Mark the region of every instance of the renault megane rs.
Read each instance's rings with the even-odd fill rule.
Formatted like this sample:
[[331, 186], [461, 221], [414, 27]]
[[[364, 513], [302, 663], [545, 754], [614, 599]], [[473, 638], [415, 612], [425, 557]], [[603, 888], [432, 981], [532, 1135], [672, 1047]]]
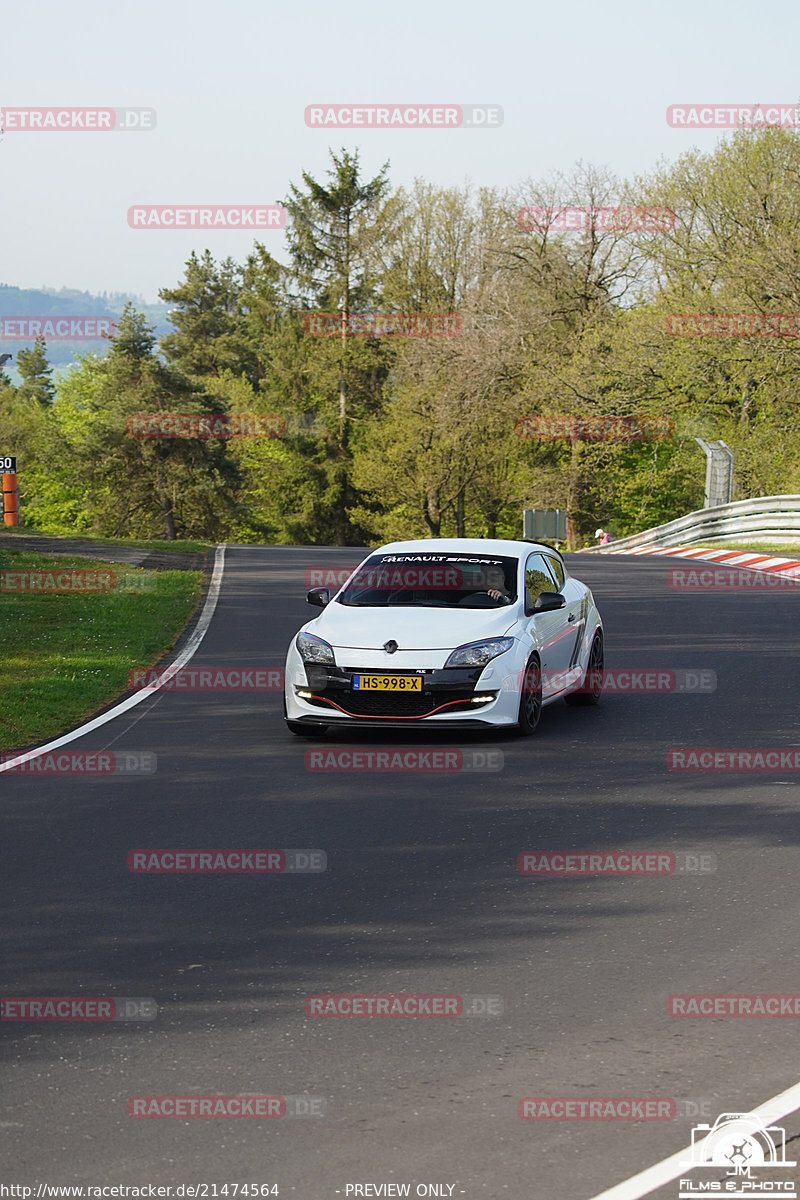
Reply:
[[513, 728], [521, 734], [533, 734], [543, 707], [562, 697], [571, 704], [597, 704], [602, 688], [603, 626], [590, 589], [569, 575], [561, 554], [543, 543], [459, 538], [394, 542], [371, 553], [336, 594], [321, 586], [308, 591], [307, 602], [324, 610], [301, 628], [288, 649], [285, 677], [285, 717], [288, 728], [297, 735], [316, 735], [331, 727]]

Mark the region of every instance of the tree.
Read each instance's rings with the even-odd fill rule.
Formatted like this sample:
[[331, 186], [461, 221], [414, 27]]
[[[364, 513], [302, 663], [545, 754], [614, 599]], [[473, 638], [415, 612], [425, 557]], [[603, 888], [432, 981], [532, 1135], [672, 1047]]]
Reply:
[[[389, 186], [386, 173], [388, 164], [371, 181], [361, 181], [358, 155], [343, 149], [338, 157], [331, 152], [333, 167], [328, 173], [329, 185], [325, 187], [304, 171], [305, 192], [292, 185], [285, 203], [290, 219], [288, 239], [293, 265], [292, 275], [302, 304], [341, 313], [341, 333], [335, 348], [323, 337], [313, 352], [318, 378], [326, 395], [335, 394], [331, 368], [335, 368], [338, 397], [338, 426], [335, 441], [329, 441], [328, 500], [335, 542], [341, 545], [360, 539], [348, 511], [360, 499], [352, 493], [350, 439], [352, 422], [362, 419], [364, 407], [381, 403], [378, 389], [386, 373], [386, 346], [351, 347], [347, 323], [351, 312], [369, 310], [379, 295], [381, 265], [379, 248], [392, 222], [395, 207], [387, 195]], [[359, 383], [373, 373], [371, 395], [358, 397]]]
[[44, 407], [48, 407], [52, 402], [56, 391], [52, 382], [52, 368], [49, 364], [46, 355], [46, 343], [44, 339], [37, 338], [32, 349], [22, 348], [17, 355], [17, 367], [22, 380], [19, 390], [22, 398], [33, 397]]
[[184, 281], [175, 288], [164, 288], [159, 291], [161, 300], [176, 305], [169, 315], [169, 320], [175, 327], [175, 332], [164, 336], [160, 343], [166, 358], [194, 379], [216, 379], [225, 370], [243, 373], [256, 387], [260, 376], [257, 356], [252, 340], [247, 333], [243, 301], [244, 282], [242, 269], [229, 258], [217, 264], [207, 249], [200, 258], [193, 252], [187, 262]]
[[20, 490], [21, 520], [28, 526], [35, 525], [39, 485], [46, 456], [43, 452], [45, 430], [49, 419], [49, 411], [33, 393], [23, 394], [22, 389], [14, 387], [6, 373], [0, 370], [0, 452], [16, 456], [18, 461], [18, 485]]
[[143, 439], [130, 436], [126, 418], [137, 413], [224, 412], [220, 402], [172, 366], [161, 364], [154, 354], [155, 338], [143, 315], [126, 305], [106, 359], [89, 356], [63, 382], [54, 406], [63, 457], [84, 482], [87, 501], [97, 531], [113, 535], [156, 536], [160, 526], [167, 541], [180, 536], [213, 538], [219, 535], [234, 504], [239, 473], [223, 442], [217, 439], [159, 437]]
[[361, 453], [357, 455], [358, 481], [365, 491], [389, 504], [389, 515], [377, 521], [387, 536], [438, 536], [446, 529], [460, 536], [519, 524], [509, 514], [521, 498], [520, 449], [514, 430], [512, 402], [521, 379], [524, 345], [518, 316], [511, 318], [518, 301], [509, 294], [509, 275], [496, 254], [505, 221], [502, 196], [485, 189], [474, 198], [469, 188], [436, 190], [417, 183], [412, 196], [403, 195], [403, 213], [395, 243], [389, 246], [385, 293], [393, 302], [421, 303], [423, 295], [440, 310], [458, 308], [461, 325], [457, 336], [409, 340], [399, 345], [391, 377], [392, 400], [370, 424]]

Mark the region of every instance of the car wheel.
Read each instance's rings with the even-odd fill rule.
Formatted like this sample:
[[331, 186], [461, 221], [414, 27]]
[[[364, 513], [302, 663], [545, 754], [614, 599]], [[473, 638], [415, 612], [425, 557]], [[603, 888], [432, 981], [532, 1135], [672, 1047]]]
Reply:
[[587, 690], [569, 694], [565, 698], [565, 702], [571, 706], [591, 706], [597, 704], [601, 696], [603, 685], [603, 670], [604, 660], [603, 637], [602, 631], [598, 630], [595, 634], [590, 653], [589, 661], [583, 685]]
[[537, 655], [533, 655], [527, 662], [523, 676], [520, 699], [518, 720], [514, 731], [521, 736], [529, 736], [534, 733], [539, 723], [542, 707], [542, 691], [540, 662]]
[[289, 731], [295, 735], [301, 737], [315, 737], [326, 733], [328, 729], [328, 725], [316, 724], [309, 724], [288, 719], [285, 696], [283, 702], [284, 720]]

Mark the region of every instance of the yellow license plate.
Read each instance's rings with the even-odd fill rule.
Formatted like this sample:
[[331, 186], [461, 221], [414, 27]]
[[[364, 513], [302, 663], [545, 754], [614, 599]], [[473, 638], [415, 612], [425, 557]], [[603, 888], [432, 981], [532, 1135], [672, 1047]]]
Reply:
[[373, 690], [399, 692], [422, 691], [422, 678], [418, 676], [378, 675], [361, 675], [355, 674], [353, 678], [353, 690]]

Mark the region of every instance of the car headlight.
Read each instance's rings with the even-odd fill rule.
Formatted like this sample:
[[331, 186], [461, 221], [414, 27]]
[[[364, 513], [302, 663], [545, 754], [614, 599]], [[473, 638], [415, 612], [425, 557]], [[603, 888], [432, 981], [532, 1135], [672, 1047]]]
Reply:
[[514, 643], [514, 638], [494, 638], [463, 645], [455, 649], [448, 658], [444, 667], [465, 667], [484, 666], [494, 658], [510, 650]]
[[335, 660], [333, 650], [329, 643], [315, 635], [305, 632], [300, 632], [296, 639], [296, 646], [304, 662], [331, 665], [335, 665]]

